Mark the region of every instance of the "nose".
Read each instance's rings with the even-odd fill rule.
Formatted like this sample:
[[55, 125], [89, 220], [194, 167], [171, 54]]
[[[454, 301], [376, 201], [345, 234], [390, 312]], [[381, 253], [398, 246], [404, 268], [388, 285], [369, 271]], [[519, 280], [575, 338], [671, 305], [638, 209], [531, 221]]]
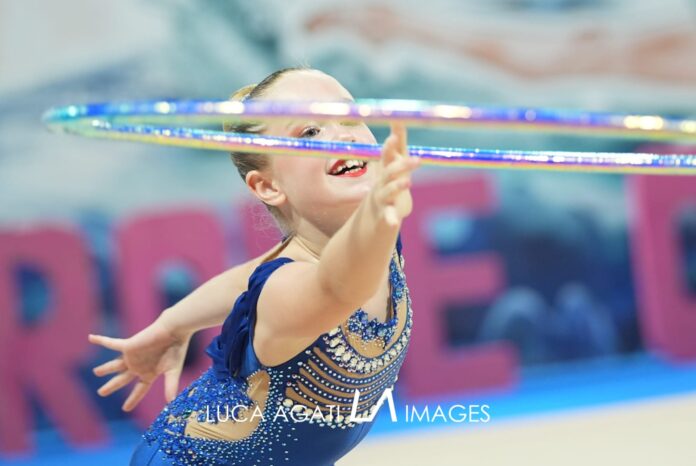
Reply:
[[338, 140], [342, 142], [348, 142], [355, 143], [357, 140], [355, 136], [349, 132], [344, 131], [339, 134]]
[[343, 125], [334, 122], [332, 126], [336, 136], [337, 140], [341, 142], [349, 142], [354, 143], [358, 141], [355, 135]]

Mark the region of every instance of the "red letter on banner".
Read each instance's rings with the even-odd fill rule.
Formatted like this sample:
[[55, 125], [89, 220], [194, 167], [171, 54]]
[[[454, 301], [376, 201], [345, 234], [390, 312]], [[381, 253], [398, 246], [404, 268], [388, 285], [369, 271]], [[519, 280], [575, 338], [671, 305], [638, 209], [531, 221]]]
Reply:
[[425, 232], [429, 214], [441, 209], [465, 209], [473, 214], [484, 214], [494, 209], [494, 196], [488, 178], [478, 177], [414, 185], [413, 192], [416, 207], [410, 217], [406, 219], [402, 236], [404, 246], [405, 270], [410, 286], [413, 290], [414, 324], [409, 352], [406, 361], [406, 391], [415, 397], [441, 394], [447, 392], [506, 385], [516, 380], [518, 361], [516, 350], [510, 344], [503, 342], [462, 349], [452, 349], [448, 347], [441, 310], [447, 302], [458, 302], [492, 300], [504, 286], [504, 272], [498, 256], [494, 252], [473, 254], [464, 258], [448, 257], [445, 261], [433, 252]]
[[[225, 246], [224, 235], [218, 220], [208, 212], [196, 210], [152, 215], [127, 222], [117, 234], [118, 253], [118, 277], [119, 307], [123, 314], [123, 336], [130, 336], [152, 323], [167, 305], [161, 301], [161, 291], [157, 286], [160, 272], [168, 265], [174, 262], [183, 262], [195, 273], [201, 283], [222, 272], [225, 264]], [[148, 426], [165, 405], [163, 391], [163, 380], [161, 376], [133, 413], [141, 425]], [[210, 359], [201, 350], [192, 366], [183, 371], [180, 388], [187, 385], [210, 365]], [[210, 329], [200, 333], [203, 349], [220, 330]]]
[[689, 205], [696, 206], [696, 182], [689, 176], [634, 176], [630, 178], [632, 198], [635, 207], [635, 221], [631, 232], [633, 264], [640, 316], [640, 323], [647, 347], [660, 352], [669, 357], [678, 359], [696, 358], [696, 297], [688, 294], [685, 266], [682, 258], [686, 253], [681, 249], [677, 228], [680, 213]]
[[[21, 451], [31, 448], [32, 412], [27, 397], [30, 390], [56, 423], [57, 429], [64, 431], [70, 441], [76, 444], [89, 443], [104, 440], [107, 436], [90, 395], [78, 380], [78, 369], [92, 350], [86, 335], [94, 331], [99, 308], [91, 273], [89, 258], [82, 241], [77, 233], [56, 228], [44, 228], [30, 231], [0, 233], [0, 414], [0, 451]], [[51, 302], [38, 321], [29, 326], [21, 325], [21, 299], [14, 272], [22, 265], [36, 269], [45, 279], [50, 290]]]

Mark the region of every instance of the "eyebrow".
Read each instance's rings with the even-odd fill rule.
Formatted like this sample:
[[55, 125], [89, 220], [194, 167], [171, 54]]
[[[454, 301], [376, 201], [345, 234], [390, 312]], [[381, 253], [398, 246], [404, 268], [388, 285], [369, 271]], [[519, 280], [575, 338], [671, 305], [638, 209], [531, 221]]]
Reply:
[[[331, 102], [353, 103], [356, 101], [352, 98], [344, 97]], [[288, 124], [284, 127], [287, 128], [295, 124], [297, 124], [297, 120], [295, 120], [288, 122]]]

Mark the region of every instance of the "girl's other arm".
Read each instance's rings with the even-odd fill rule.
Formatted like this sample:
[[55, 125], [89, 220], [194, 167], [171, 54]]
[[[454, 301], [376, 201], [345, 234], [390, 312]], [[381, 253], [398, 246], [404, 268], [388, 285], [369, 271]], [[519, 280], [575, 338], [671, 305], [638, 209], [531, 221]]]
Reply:
[[203, 329], [221, 325], [229, 314], [238, 296], [247, 289], [247, 282], [250, 275], [263, 256], [261, 256], [227, 270], [205, 282], [174, 305], [164, 310], [158, 318], [161, 322], [175, 334], [183, 335], [196, 332]]
[[197, 331], [222, 324], [232, 308], [237, 297], [246, 290], [249, 276], [258, 263], [267, 255], [274, 251], [276, 246], [265, 254], [230, 269], [208, 280], [176, 304], [162, 312], [154, 322], [139, 332], [127, 338], [114, 338], [101, 335], [89, 335], [89, 341], [120, 353], [114, 358], [94, 368], [94, 374], [102, 377], [111, 374], [116, 374], [97, 391], [102, 396], [107, 396], [125, 386], [137, 378], [137, 382], [121, 408], [126, 411], [131, 411], [145, 395], [154, 381], [163, 373], [165, 380], [165, 397], [169, 402], [176, 396], [187, 349], [192, 335]]

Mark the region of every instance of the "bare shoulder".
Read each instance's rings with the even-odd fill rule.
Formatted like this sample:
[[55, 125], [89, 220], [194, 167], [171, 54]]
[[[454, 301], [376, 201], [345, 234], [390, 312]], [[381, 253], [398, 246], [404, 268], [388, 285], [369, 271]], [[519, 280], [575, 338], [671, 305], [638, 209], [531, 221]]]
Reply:
[[[313, 342], [322, 333], [311, 319], [311, 311], [315, 306], [320, 290], [311, 290], [311, 275], [316, 272], [317, 264], [298, 260], [286, 263], [272, 272], [262, 289], [257, 303], [253, 345], [255, 353], [260, 362], [267, 366], [277, 366], [289, 360]], [[309, 303], [314, 299], [315, 303]]]
[[276, 257], [284, 247], [285, 243], [282, 242], [275, 245], [263, 253], [238, 265], [234, 268], [238, 279], [243, 288], [246, 289], [249, 278], [254, 271], [263, 263]]

